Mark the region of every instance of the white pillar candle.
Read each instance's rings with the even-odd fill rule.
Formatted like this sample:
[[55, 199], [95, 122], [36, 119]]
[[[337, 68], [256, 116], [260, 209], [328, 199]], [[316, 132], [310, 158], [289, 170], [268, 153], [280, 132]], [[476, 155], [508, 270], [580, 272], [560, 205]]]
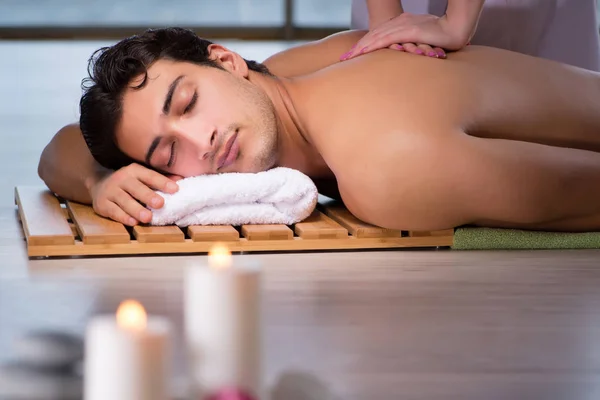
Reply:
[[213, 248], [208, 257], [208, 265], [194, 265], [188, 268], [185, 283], [185, 329], [191, 390], [195, 399], [207, 399], [227, 388], [235, 388], [257, 399], [262, 398], [261, 394], [260, 303], [260, 271], [257, 263], [251, 264], [242, 259], [233, 260], [227, 248], [221, 245]]
[[152, 316], [148, 318], [142, 306], [134, 301], [126, 301], [120, 306], [116, 316], [98, 316], [89, 323], [86, 334], [85, 355], [84, 396], [85, 400], [169, 400], [170, 356], [170, 323], [164, 318]]

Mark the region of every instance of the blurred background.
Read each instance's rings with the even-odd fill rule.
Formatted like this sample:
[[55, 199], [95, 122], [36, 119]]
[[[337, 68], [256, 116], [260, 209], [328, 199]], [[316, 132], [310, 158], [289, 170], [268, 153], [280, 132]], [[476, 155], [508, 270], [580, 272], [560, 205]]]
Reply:
[[201, 36], [213, 38], [260, 39], [271, 40], [314, 40], [349, 27], [351, 0], [175, 0], [171, 1], [147, 0], [0, 0], [0, 39], [10, 39], [71, 38], [75, 39], [104, 38], [119, 38], [136, 33], [148, 27], [181, 26], [193, 29]]
[[199, 35], [214, 38], [267, 39], [271, 40], [318, 39], [332, 32], [347, 28], [349, 24], [351, 0], [175, 0], [171, 1], [147, 0], [0, 0], [0, 38], [97, 38], [118, 37], [137, 32], [143, 28], [176, 25], [195, 29]]

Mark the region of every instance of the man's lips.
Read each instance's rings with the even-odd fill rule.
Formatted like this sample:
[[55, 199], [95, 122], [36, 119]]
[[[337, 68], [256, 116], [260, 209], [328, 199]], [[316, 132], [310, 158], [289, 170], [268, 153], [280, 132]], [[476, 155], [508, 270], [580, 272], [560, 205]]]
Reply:
[[223, 146], [224, 148], [220, 155], [217, 159], [217, 170], [218, 170], [231, 164], [237, 158], [237, 154], [239, 150], [239, 146], [236, 141], [238, 134], [237, 130], [227, 141]]

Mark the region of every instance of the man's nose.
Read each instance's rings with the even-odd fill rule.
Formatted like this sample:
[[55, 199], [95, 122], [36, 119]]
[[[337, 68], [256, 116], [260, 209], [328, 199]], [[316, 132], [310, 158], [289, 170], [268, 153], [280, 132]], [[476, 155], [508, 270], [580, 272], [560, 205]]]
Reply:
[[198, 158], [202, 160], [209, 160], [214, 154], [216, 142], [217, 128], [213, 125], [207, 124], [189, 123], [180, 121], [174, 124], [174, 129], [176, 130], [177, 136], [184, 138], [188, 143], [195, 147], [198, 154]]

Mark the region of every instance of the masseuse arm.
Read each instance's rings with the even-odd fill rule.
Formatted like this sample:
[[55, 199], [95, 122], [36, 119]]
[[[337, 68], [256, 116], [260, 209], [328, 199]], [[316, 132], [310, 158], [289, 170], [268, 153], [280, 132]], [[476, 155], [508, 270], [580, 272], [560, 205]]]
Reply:
[[403, 13], [404, 12], [401, 0], [366, 0], [368, 13], [369, 29], [373, 29], [379, 25]]
[[485, 0], [448, 0], [446, 12], [442, 17], [426, 14], [416, 14], [404, 13], [401, 6], [397, 0], [366, 0], [369, 12], [369, 31], [356, 45], [351, 51], [343, 55], [342, 59], [347, 60], [359, 55], [383, 48], [390, 48], [423, 55], [440, 56], [439, 51], [433, 51], [432, 47], [450, 50], [459, 50], [467, 44], [475, 32], [483, 6]]

